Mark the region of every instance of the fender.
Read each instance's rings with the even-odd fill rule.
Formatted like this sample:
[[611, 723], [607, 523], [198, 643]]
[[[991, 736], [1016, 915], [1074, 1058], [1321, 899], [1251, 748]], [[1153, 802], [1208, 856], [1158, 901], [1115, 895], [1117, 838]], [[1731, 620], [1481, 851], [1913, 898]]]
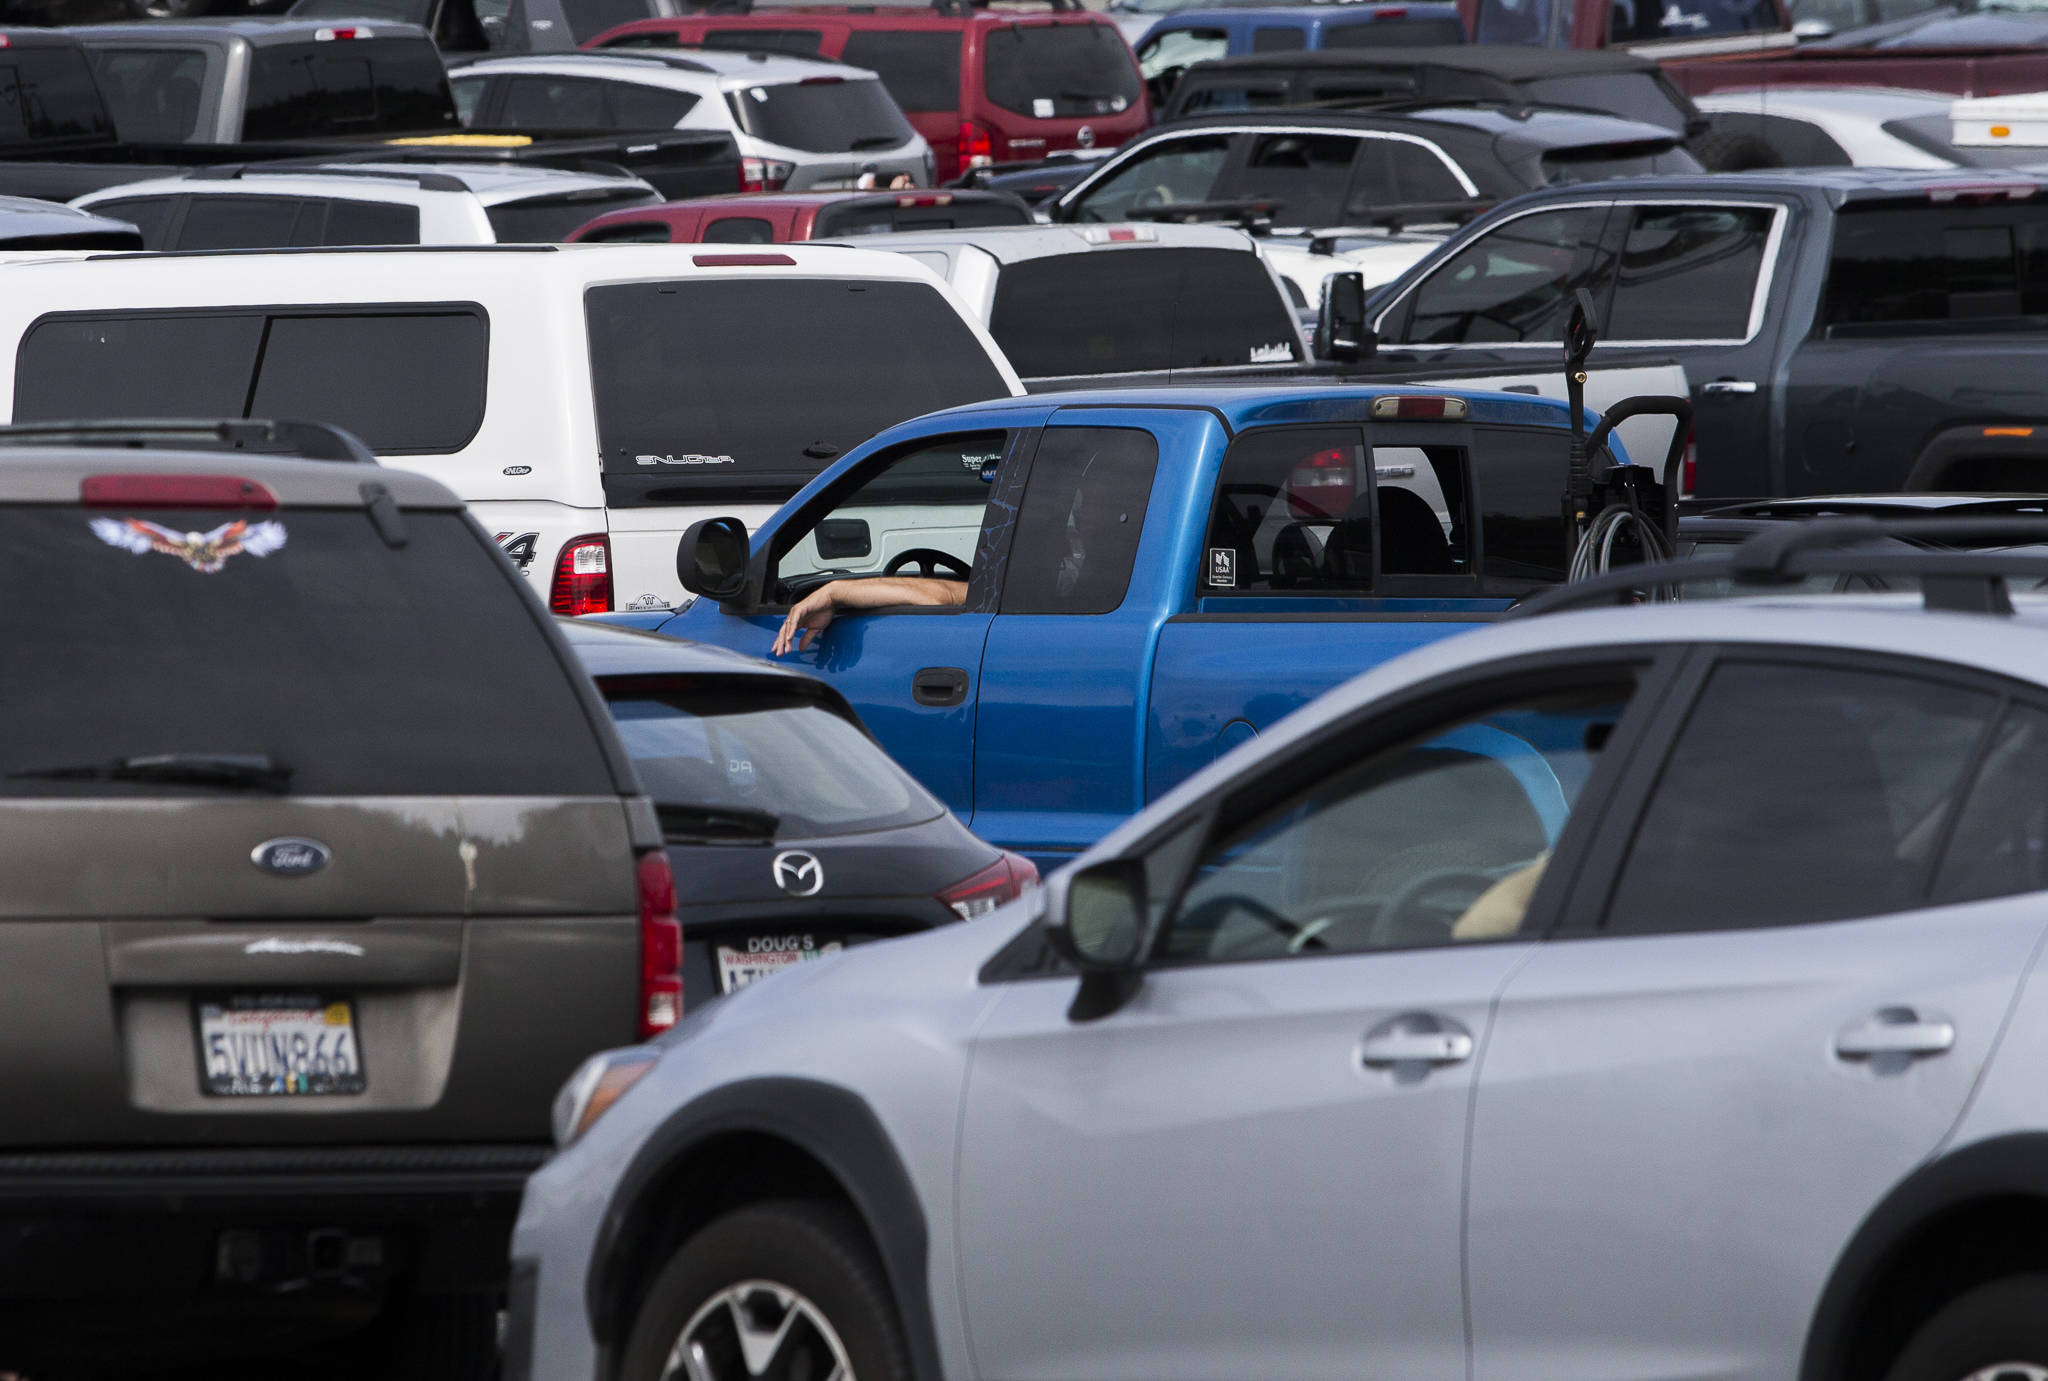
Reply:
[[2048, 1133], [2020, 1133], [1988, 1139], [1953, 1152], [1923, 1166], [1899, 1183], [1864, 1221], [1840, 1257], [1816, 1308], [1799, 1374], [1803, 1381], [1863, 1381], [1849, 1372], [1861, 1330], [1859, 1323], [1878, 1283], [1917, 1232], [1949, 1209], [1996, 1198], [2032, 1197], [2048, 1205]]
[[928, 1229], [919, 1199], [892, 1141], [866, 1102], [844, 1088], [799, 1078], [758, 1078], [712, 1090], [677, 1110], [648, 1137], [615, 1187], [596, 1238], [586, 1290], [586, 1308], [594, 1334], [614, 1357], [631, 1322], [619, 1320], [607, 1301], [615, 1299], [634, 1220], [641, 1217], [645, 1198], [670, 1167], [711, 1138], [732, 1133], [760, 1133], [788, 1141], [823, 1164], [845, 1189], [881, 1255], [904, 1330], [914, 1375], [921, 1381], [940, 1381], [942, 1373], [928, 1287]]

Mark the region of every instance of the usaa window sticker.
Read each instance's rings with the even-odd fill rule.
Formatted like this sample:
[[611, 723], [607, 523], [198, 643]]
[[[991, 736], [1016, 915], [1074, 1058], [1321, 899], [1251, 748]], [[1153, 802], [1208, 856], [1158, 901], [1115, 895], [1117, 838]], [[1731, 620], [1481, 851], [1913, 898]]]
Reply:
[[204, 532], [178, 532], [153, 522], [132, 518], [97, 517], [90, 520], [91, 531], [108, 545], [139, 555], [158, 553], [177, 557], [194, 570], [206, 575], [220, 572], [231, 557], [241, 554], [262, 558], [285, 546], [287, 534], [282, 522], [236, 520]]
[[1236, 552], [1234, 548], [1210, 548], [1208, 552], [1208, 584], [1213, 587], [1232, 588], [1236, 586], [1235, 570]]

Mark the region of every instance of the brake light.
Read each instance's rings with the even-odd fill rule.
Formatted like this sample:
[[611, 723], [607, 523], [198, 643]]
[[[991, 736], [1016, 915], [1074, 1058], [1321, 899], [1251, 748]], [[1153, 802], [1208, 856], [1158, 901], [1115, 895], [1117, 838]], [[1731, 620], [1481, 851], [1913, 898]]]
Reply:
[[896, 205], [900, 208], [929, 207], [943, 207], [951, 205], [953, 198], [949, 192], [937, 194], [909, 195], [896, 197]]
[[1332, 449], [1312, 454], [1294, 467], [1288, 483], [1287, 501], [1290, 514], [1297, 519], [1339, 519], [1351, 508], [1355, 495], [1355, 481], [1352, 461], [1342, 449]]
[[752, 254], [736, 253], [732, 254], [693, 254], [692, 264], [698, 267], [747, 267], [794, 266], [796, 261], [787, 254], [756, 253]]
[[0, 32], [0, 50], [11, 48], [11, 38], [5, 34]]
[[1950, 183], [1930, 186], [1925, 190], [1929, 201], [1939, 204], [1959, 202], [1978, 203], [2001, 201], [2019, 201], [2031, 198], [2038, 189], [2034, 182], [2010, 181], [2012, 182]]
[[990, 132], [975, 122], [963, 119], [959, 123], [957, 133], [959, 167], [963, 169], [990, 164], [993, 160], [993, 142]]
[[111, 474], [86, 477], [80, 483], [81, 504], [90, 507], [205, 508], [211, 509], [238, 508], [269, 510], [278, 508], [278, 498], [267, 486], [246, 478], [209, 475], [142, 474]]
[[1377, 420], [1462, 420], [1467, 416], [1468, 405], [1464, 399], [1434, 395], [1398, 395], [1376, 398], [1370, 406], [1370, 415]]
[[681, 971], [682, 929], [676, 914], [676, 898], [672, 871], [665, 851], [658, 849], [641, 855], [636, 869], [642, 965], [639, 1012], [639, 1037], [645, 1039], [672, 1028], [681, 1017], [683, 1004]]
[[550, 595], [550, 610], [557, 615], [572, 616], [608, 612], [613, 608], [609, 540], [603, 533], [576, 537], [562, 547], [555, 566]]
[[324, 27], [316, 30], [314, 37], [316, 41], [325, 41], [367, 39], [374, 37], [373, 31], [369, 28], [360, 26], [348, 27]]
[[1680, 498], [1691, 497], [1696, 491], [1696, 473], [1697, 461], [1696, 432], [1689, 429], [1681, 462], [1679, 493]]
[[767, 192], [780, 190], [794, 173], [795, 165], [789, 162], [750, 156], [741, 158], [741, 190], [748, 192]]
[[1039, 883], [1038, 869], [1027, 859], [1006, 849], [997, 862], [939, 893], [938, 899], [945, 902], [963, 921], [991, 913]]
[[1129, 243], [1147, 243], [1157, 241], [1157, 230], [1150, 226], [1117, 225], [1084, 227], [1081, 232], [1084, 242], [1094, 245]]

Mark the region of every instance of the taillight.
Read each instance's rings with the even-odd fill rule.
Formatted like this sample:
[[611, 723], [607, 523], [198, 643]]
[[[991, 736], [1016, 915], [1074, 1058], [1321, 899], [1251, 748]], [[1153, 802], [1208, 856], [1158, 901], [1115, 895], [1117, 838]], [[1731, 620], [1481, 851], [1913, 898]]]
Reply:
[[1681, 463], [1679, 493], [1678, 498], [1690, 497], [1696, 493], [1696, 474], [1697, 458], [1696, 433], [1689, 429]]
[[637, 867], [641, 961], [639, 1036], [643, 1040], [673, 1027], [681, 1017], [683, 1004], [681, 971], [682, 929], [676, 915], [676, 899], [672, 872], [666, 853], [658, 849], [641, 855]]
[[1290, 514], [1297, 519], [1341, 519], [1349, 510], [1355, 497], [1354, 464], [1345, 450], [1333, 449], [1313, 454], [1295, 466], [1291, 473], [1286, 496]]
[[741, 190], [747, 192], [764, 192], [779, 191], [794, 173], [795, 165], [789, 162], [750, 156], [741, 158]]
[[946, 903], [963, 921], [991, 913], [1003, 904], [1016, 898], [1039, 882], [1038, 870], [1029, 860], [1009, 851], [1004, 851], [997, 862], [939, 893], [937, 898]]
[[550, 596], [550, 610], [557, 615], [572, 616], [608, 612], [613, 608], [609, 540], [603, 533], [575, 537], [562, 548], [555, 567]]
[[238, 508], [269, 510], [279, 506], [275, 493], [260, 482], [234, 476], [158, 474], [105, 474], [86, 477], [80, 483], [81, 504], [88, 507], [123, 507], [231, 509]]
[[990, 132], [972, 120], [961, 120], [958, 126], [957, 136], [959, 165], [962, 170], [973, 167], [987, 165], [993, 161], [993, 142]]

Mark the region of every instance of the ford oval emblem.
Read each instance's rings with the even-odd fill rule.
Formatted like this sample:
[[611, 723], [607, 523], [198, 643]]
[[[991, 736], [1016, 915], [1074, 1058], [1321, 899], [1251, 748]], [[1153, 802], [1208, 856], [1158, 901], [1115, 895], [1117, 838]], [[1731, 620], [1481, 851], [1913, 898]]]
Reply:
[[321, 871], [331, 859], [331, 852], [325, 845], [310, 839], [298, 837], [285, 837], [268, 840], [256, 846], [251, 853], [251, 862], [260, 870], [278, 877], [302, 877]]

